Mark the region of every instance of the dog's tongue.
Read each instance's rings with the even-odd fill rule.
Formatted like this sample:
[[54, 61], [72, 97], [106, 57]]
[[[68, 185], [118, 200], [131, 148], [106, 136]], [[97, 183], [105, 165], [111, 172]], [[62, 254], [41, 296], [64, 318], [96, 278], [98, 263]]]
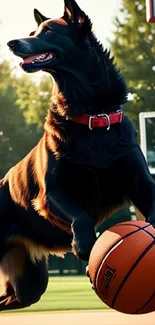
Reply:
[[22, 64], [38, 63], [44, 62], [49, 60], [53, 58], [53, 54], [51, 53], [43, 53], [35, 55], [30, 55], [30, 56], [22, 60], [24, 61], [20, 63], [20, 66], [24, 65]]
[[30, 63], [35, 59], [36, 59], [38, 55], [36, 55], [28, 57], [23, 60], [23, 63]]

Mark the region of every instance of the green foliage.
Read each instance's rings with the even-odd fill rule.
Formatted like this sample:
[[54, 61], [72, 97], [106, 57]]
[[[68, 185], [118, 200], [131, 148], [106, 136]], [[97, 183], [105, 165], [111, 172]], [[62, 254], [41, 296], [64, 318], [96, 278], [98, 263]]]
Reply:
[[115, 19], [116, 32], [114, 41], [112, 43], [112, 51], [116, 59], [116, 62], [125, 78], [129, 87], [129, 91], [133, 94], [133, 101], [130, 101], [125, 107], [127, 115], [138, 125], [138, 116], [141, 111], [150, 111], [154, 110], [155, 92], [155, 25], [146, 22], [146, 13], [145, 0], [123, 0], [123, 6], [121, 10], [120, 17]]
[[30, 79], [29, 79], [27, 75], [23, 75], [18, 82], [16, 89], [17, 100], [16, 102], [19, 107], [22, 111], [27, 123], [30, 124], [34, 124], [38, 126], [39, 128], [43, 127], [45, 116], [49, 107], [50, 100], [51, 94], [52, 83], [51, 78], [47, 76], [42, 78], [39, 84], [34, 84], [34, 82]]
[[12, 71], [8, 62], [4, 60], [0, 65], [0, 178], [7, 172], [7, 170], [15, 164], [27, 154], [33, 147], [37, 143], [43, 132], [42, 128], [47, 110], [49, 106], [49, 101], [52, 84], [48, 77], [44, 77], [41, 82], [36, 84], [30, 79], [28, 75], [22, 75], [21, 77], [17, 77]]

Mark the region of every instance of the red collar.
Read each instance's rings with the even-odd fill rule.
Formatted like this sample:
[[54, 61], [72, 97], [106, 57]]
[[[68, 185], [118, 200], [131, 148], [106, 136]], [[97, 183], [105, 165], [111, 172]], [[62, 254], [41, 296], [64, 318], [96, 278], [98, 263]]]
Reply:
[[109, 130], [111, 125], [114, 124], [123, 122], [122, 121], [123, 116], [123, 112], [124, 111], [120, 110], [116, 112], [112, 112], [112, 113], [108, 115], [107, 114], [91, 115], [78, 115], [71, 118], [74, 122], [87, 125], [91, 131], [94, 128], [107, 127], [107, 130]]

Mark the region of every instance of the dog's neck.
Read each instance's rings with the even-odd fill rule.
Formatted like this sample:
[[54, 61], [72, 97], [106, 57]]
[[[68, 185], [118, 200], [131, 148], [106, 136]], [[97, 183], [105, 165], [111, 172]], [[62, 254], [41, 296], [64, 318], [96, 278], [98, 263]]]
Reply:
[[88, 79], [86, 76], [85, 80], [79, 76], [75, 77], [70, 75], [66, 72], [64, 75], [58, 74], [54, 75], [53, 84], [52, 95], [55, 99], [61, 93], [66, 100], [67, 108], [66, 114], [70, 117], [79, 114], [97, 114], [104, 112], [104, 101], [102, 101], [100, 97], [103, 92], [104, 85], [102, 75], [101, 73], [96, 74], [96, 79], [93, 71], [92, 75], [90, 74]]
[[104, 113], [108, 114], [112, 111], [117, 110], [119, 106], [124, 104], [127, 100], [127, 94], [128, 92], [127, 87], [123, 78], [113, 63], [113, 60], [109, 58], [109, 53], [101, 51], [101, 53], [96, 53], [96, 59], [92, 60], [91, 65], [92, 69], [87, 74], [83, 75], [78, 72], [72, 74], [68, 71], [64, 71], [63, 74], [57, 73], [52, 73], [54, 79], [53, 94], [55, 98], [60, 92], [65, 99], [68, 108], [65, 114], [71, 117], [78, 114], [89, 114], [91, 115]]
[[118, 70], [113, 62], [113, 58], [110, 58], [110, 53], [106, 50], [104, 50], [102, 46], [91, 33], [90, 42], [93, 49], [92, 55], [90, 61], [86, 63], [86, 69], [82, 64], [81, 71], [75, 70], [70, 71], [68, 67], [64, 68], [62, 72], [58, 71], [56, 72], [50, 71], [54, 79], [53, 94], [55, 98], [61, 93], [65, 99], [66, 103], [65, 108], [67, 108], [66, 112], [66, 116], [71, 117], [78, 114], [88, 114], [92, 115], [104, 113], [108, 114], [111, 112], [116, 110], [127, 101], [127, 95], [128, 91], [127, 86], [119, 70]]

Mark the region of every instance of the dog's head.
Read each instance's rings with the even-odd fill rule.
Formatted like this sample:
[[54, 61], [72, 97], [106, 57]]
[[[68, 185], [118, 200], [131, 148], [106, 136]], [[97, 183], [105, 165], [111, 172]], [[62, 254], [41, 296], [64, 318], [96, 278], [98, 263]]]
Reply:
[[41, 70], [59, 71], [64, 70], [70, 72], [70, 70], [77, 70], [82, 67], [85, 68], [86, 64], [91, 58], [92, 52], [88, 39], [88, 35], [91, 31], [91, 24], [89, 19], [79, 7], [74, 0], [65, 0], [65, 8], [63, 17], [53, 20], [42, 15], [38, 10], [34, 9], [34, 14], [38, 27], [36, 31], [31, 33], [28, 38], [12, 40], [13, 41], [8, 42], [8, 45], [15, 55], [20, 57], [24, 60], [20, 65], [25, 71], [30, 72]]
[[33, 72], [41, 70], [50, 72], [56, 80], [61, 79], [65, 80], [69, 80], [71, 87], [67, 87], [74, 92], [75, 101], [79, 97], [79, 94], [83, 94], [83, 98], [87, 101], [98, 93], [102, 92], [102, 96], [104, 100], [105, 105], [111, 106], [111, 108], [124, 103], [126, 100], [127, 89], [124, 80], [115, 66], [107, 51], [102, 47], [95, 37], [92, 31], [92, 25], [88, 16], [82, 11], [74, 0], [64, 0], [65, 6], [63, 18], [55, 19], [49, 19], [42, 15], [38, 10], [34, 9], [34, 14], [38, 27], [36, 31], [31, 33], [28, 38], [12, 40], [8, 44], [13, 53], [23, 59], [23, 62], [19, 65], [27, 72]]

